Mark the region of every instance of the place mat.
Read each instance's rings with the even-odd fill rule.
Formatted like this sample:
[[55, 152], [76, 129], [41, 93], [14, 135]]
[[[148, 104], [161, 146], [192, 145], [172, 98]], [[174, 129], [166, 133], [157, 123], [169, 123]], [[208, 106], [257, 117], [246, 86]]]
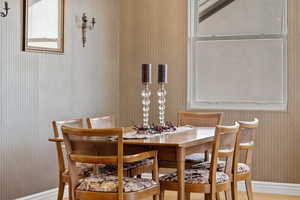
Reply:
[[186, 131], [193, 129], [193, 127], [189, 126], [180, 126], [182, 127], [177, 127], [176, 131], [164, 132], [155, 134], [151, 134], [137, 133], [137, 131], [131, 131], [124, 134], [123, 138], [126, 139], [146, 139], [150, 138], [163, 136], [168, 135], [170, 135]]

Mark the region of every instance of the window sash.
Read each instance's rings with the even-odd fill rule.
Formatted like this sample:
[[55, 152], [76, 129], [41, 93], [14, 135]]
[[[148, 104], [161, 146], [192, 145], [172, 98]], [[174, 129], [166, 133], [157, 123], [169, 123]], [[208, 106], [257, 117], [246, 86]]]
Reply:
[[[188, 86], [187, 109], [214, 109], [247, 110], [268, 110], [287, 111], [287, 36], [287, 1], [285, 0], [284, 13], [283, 19], [282, 34], [257, 34], [225, 35], [205, 35], [197, 36], [197, 12], [198, 14], [197, 5], [197, 1], [189, 0], [189, 22], [188, 33], [189, 37], [188, 44]], [[283, 97], [282, 95], [283, 101], [281, 102], [271, 102], [251, 101], [247, 102], [243, 101], [224, 101], [220, 100], [216, 101], [201, 101], [197, 100], [196, 95], [196, 90], [197, 90], [195, 74], [196, 66], [194, 55], [195, 51], [195, 46], [198, 41], [215, 41], [219, 40], [223, 41], [228, 40], [256, 40], [258, 39], [282, 39], [284, 48], [283, 63], [283, 70], [282, 74], [283, 78]]]

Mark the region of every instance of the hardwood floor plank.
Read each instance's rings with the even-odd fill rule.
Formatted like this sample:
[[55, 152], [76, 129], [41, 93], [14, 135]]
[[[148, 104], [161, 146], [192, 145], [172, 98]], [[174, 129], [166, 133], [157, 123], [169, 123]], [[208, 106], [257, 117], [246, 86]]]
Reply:
[[[254, 193], [254, 200], [300, 200], [300, 196], [294, 196], [280, 195], [266, 194]], [[173, 200], [177, 198], [177, 193], [175, 192], [166, 192], [165, 200]], [[191, 200], [204, 200], [204, 198], [202, 194], [193, 194], [192, 192], [191, 196]], [[239, 199], [242, 200], [247, 200], [247, 198], [246, 193], [239, 193], [241, 198]], [[225, 199], [222, 194], [221, 197], [222, 200]], [[150, 198], [146, 200], [150, 200], [152, 198]]]
[[[300, 200], [300, 196], [296, 196], [280, 195], [267, 194], [259, 193], [254, 193], [254, 200]], [[172, 200], [177, 199], [177, 193], [175, 192], [166, 192], [165, 200]], [[191, 200], [204, 200], [204, 198], [202, 194], [191, 194]], [[239, 193], [241, 198], [238, 200], [247, 200], [246, 193], [240, 192], [242, 193]], [[151, 198], [147, 198], [149, 199], [143, 199], [146, 200], [154, 200]], [[222, 200], [225, 199], [222, 194], [221, 197]], [[64, 200], [68, 200], [66, 197]]]

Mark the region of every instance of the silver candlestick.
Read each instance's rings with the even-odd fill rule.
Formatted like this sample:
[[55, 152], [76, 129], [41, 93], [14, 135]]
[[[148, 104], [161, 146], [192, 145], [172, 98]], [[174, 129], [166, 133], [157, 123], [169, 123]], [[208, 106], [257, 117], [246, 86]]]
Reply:
[[165, 107], [166, 99], [166, 93], [167, 93], [165, 88], [165, 84], [164, 83], [160, 83], [159, 86], [158, 92], [157, 93], [158, 97], [159, 111], [159, 122], [161, 126], [165, 126], [165, 113], [166, 105]]
[[143, 128], [149, 128], [149, 118], [150, 104], [150, 100], [151, 92], [149, 88], [150, 84], [148, 83], [143, 83], [143, 89], [141, 93], [142, 98], [143, 112]]

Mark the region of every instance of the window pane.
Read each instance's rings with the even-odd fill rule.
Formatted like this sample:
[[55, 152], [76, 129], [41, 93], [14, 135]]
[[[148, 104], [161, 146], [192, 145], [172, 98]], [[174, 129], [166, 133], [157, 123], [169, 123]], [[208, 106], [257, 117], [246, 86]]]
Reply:
[[[197, 35], [234, 35], [247, 34], [245, 35], [254, 34], [278, 34], [282, 33], [282, 27], [284, 12], [285, 0], [235, 0], [227, 6], [205, 20], [200, 23], [201, 24], [197, 23]], [[202, 4], [204, 0], [199, 0], [198, 5]], [[197, 18], [199, 16], [194, 16]]]
[[285, 99], [284, 89], [285, 85], [285, 66], [283, 51], [284, 53], [284, 43], [282, 39], [266, 39], [262, 40], [238, 40], [216, 41], [202, 41], [195, 43], [194, 70], [195, 74], [194, 81], [194, 101], [219, 102], [258, 103], [284, 103]]

